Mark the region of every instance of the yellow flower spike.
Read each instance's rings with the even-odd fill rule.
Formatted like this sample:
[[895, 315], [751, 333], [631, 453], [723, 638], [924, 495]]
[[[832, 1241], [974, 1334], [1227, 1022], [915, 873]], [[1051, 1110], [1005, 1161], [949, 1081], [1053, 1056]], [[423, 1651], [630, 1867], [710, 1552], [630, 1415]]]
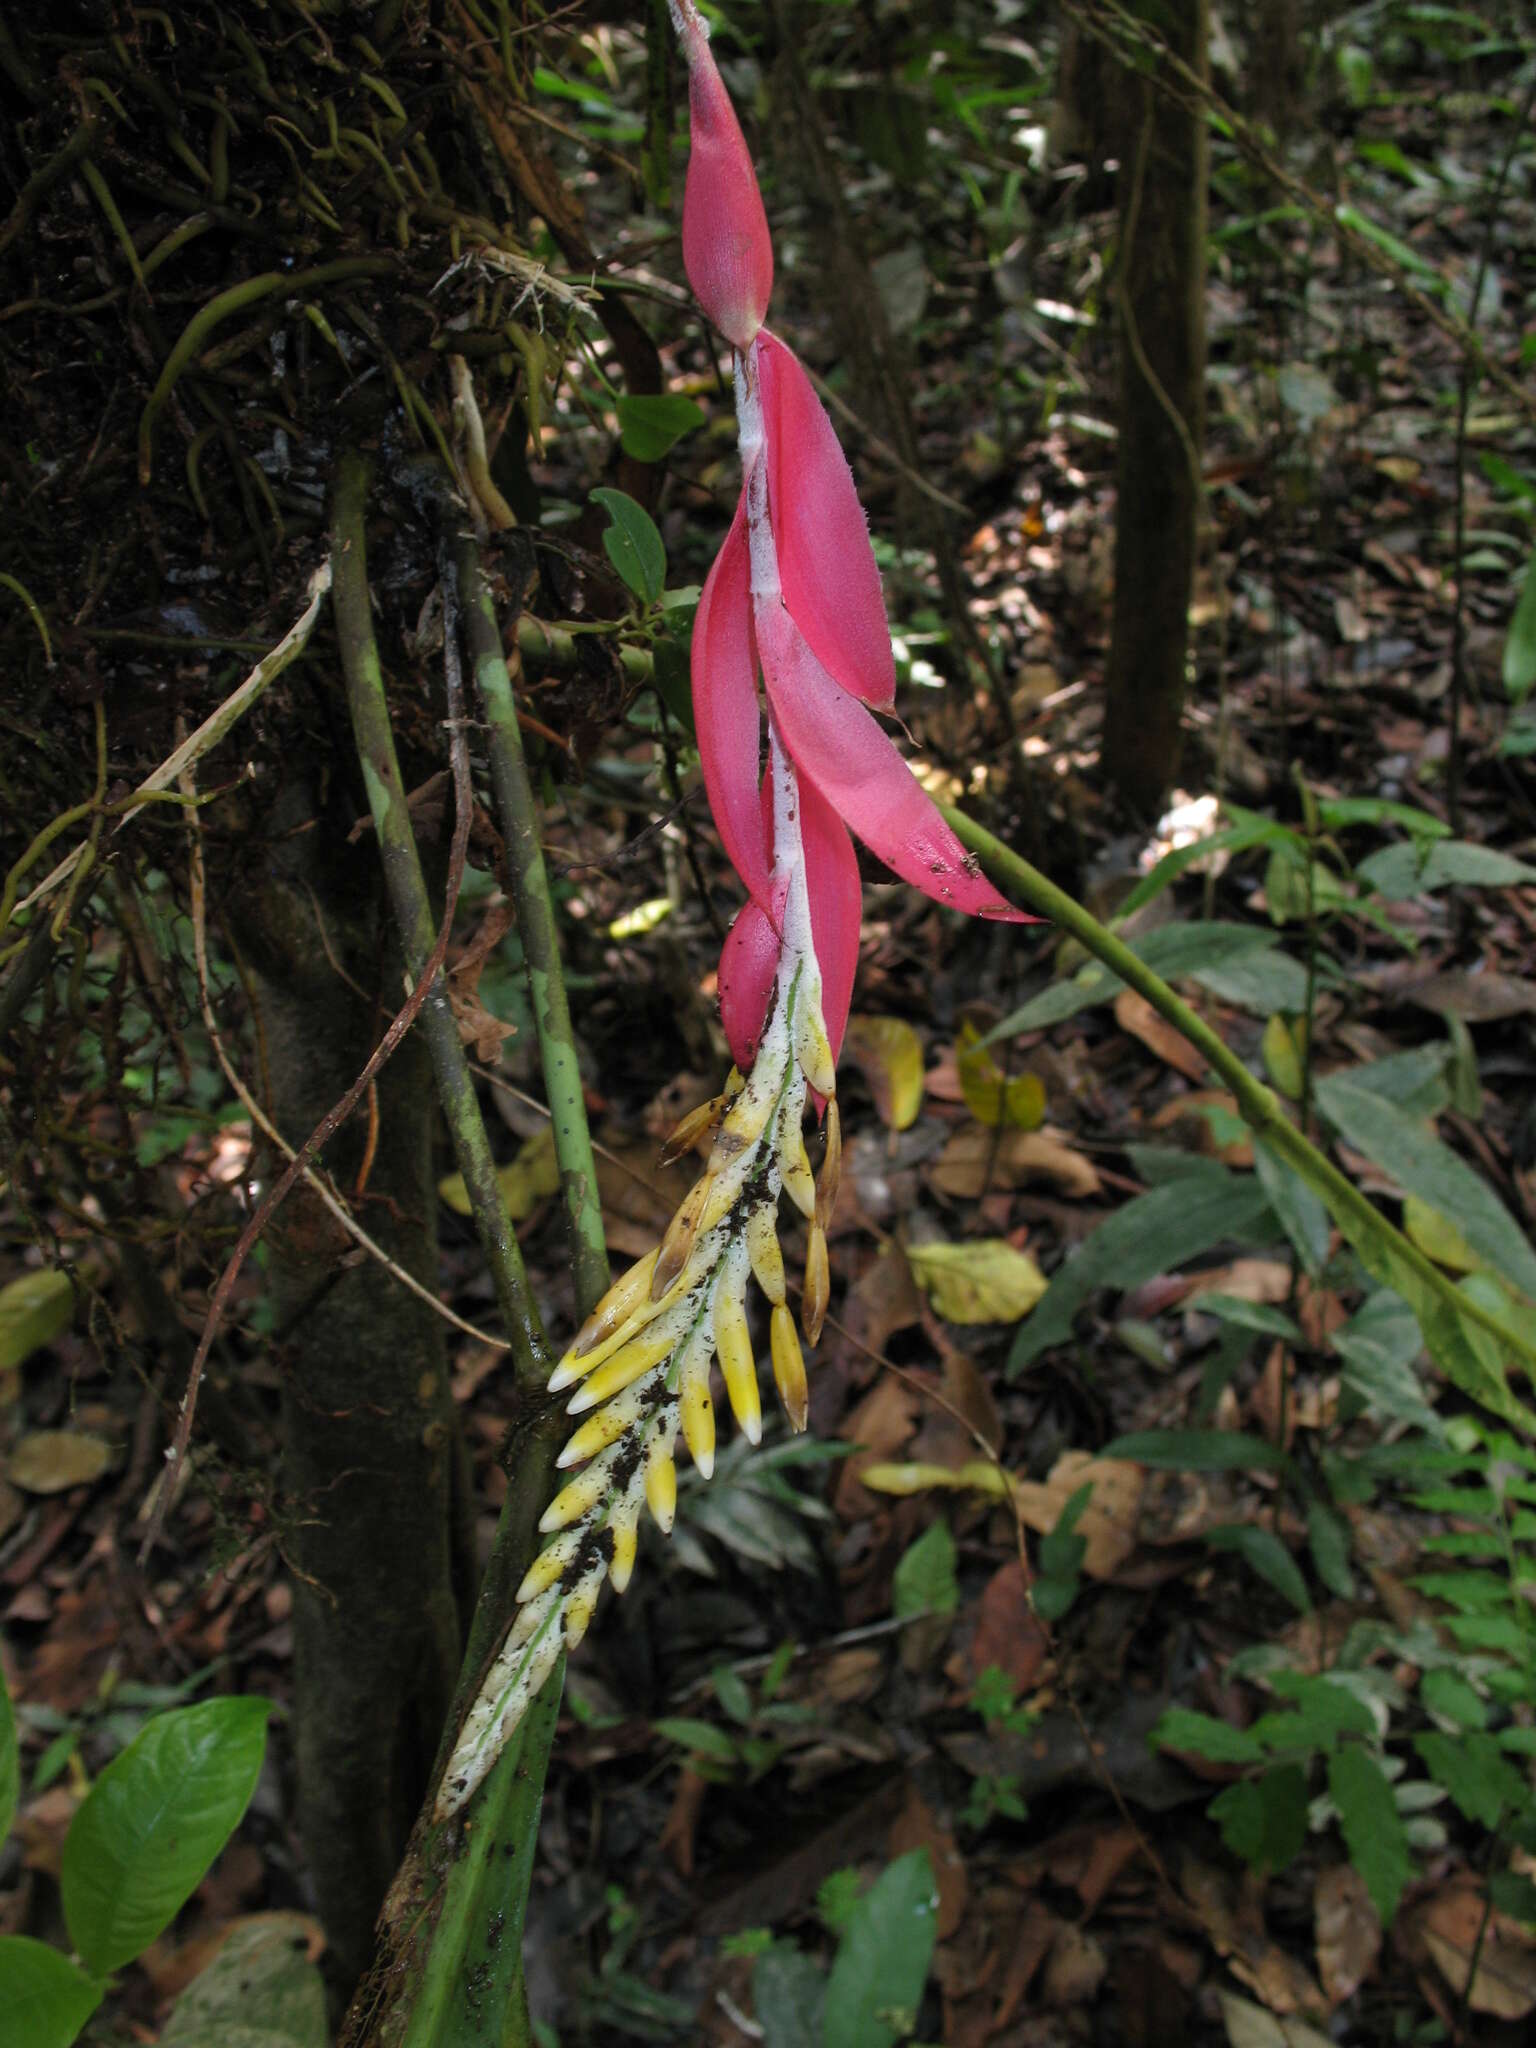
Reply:
[[657, 1159], [658, 1168], [662, 1168], [674, 1163], [695, 1149], [706, 1133], [712, 1133], [723, 1116], [731, 1098], [728, 1094], [722, 1093], [690, 1110], [679, 1120], [666, 1140]]
[[798, 1004], [795, 1031], [795, 1055], [809, 1086], [826, 1099], [835, 1092], [835, 1065], [822, 1013], [819, 988], [811, 998], [802, 997]]
[[828, 1251], [825, 1233], [820, 1221], [813, 1221], [809, 1229], [804, 1288], [802, 1300], [802, 1325], [807, 1343], [813, 1346], [819, 1341], [829, 1304], [830, 1286]]
[[821, 1174], [818, 1180], [815, 1219], [824, 1232], [828, 1226], [837, 1200], [840, 1184], [842, 1150], [839, 1111], [835, 1097], [830, 1097], [826, 1106], [824, 1155]]
[[806, 1430], [808, 1419], [808, 1386], [799, 1336], [787, 1304], [778, 1304], [772, 1309], [770, 1326], [772, 1367], [778, 1393], [792, 1429], [798, 1433]]
[[622, 1594], [626, 1589], [631, 1577], [636, 1559], [638, 1534], [636, 1521], [631, 1518], [611, 1524], [612, 1547], [609, 1568], [609, 1576], [616, 1594]]
[[739, 1155], [761, 1137], [778, 1097], [780, 1070], [776, 1064], [772, 1073], [761, 1072], [755, 1064], [751, 1077], [724, 1118], [716, 1144], [716, 1151], [727, 1159]]
[[571, 1531], [551, 1544], [533, 1560], [518, 1588], [516, 1599], [521, 1603], [535, 1599], [555, 1585], [580, 1548], [581, 1532]]
[[784, 1189], [804, 1217], [809, 1220], [815, 1215], [816, 1191], [802, 1133], [797, 1120], [784, 1134], [779, 1149], [779, 1161]]
[[593, 1457], [616, 1441], [638, 1420], [654, 1387], [652, 1375], [646, 1375], [633, 1383], [593, 1413], [568, 1441], [556, 1461], [557, 1468], [564, 1469]]
[[553, 1587], [532, 1601], [519, 1607], [501, 1655], [502, 1659], [512, 1656], [537, 1633], [558, 1605], [560, 1597], [558, 1587]]
[[651, 1299], [656, 1302], [664, 1296], [687, 1262], [700, 1228], [701, 1216], [709, 1199], [715, 1176], [707, 1171], [689, 1192], [671, 1220], [657, 1255], [651, 1283]]
[[567, 1412], [572, 1415], [584, 1413], [619, 1393], [671, 1354], [682, 1334], [678, 1317], [670, 1312], [659, 1318], [587, 1376], [567, 1405]]
[[595, 1571], [590, 1571], [581, 1578], [566, 1599], [562, 1620], [564, 1644], [567, 1649], [574, 1649], [585, 1634], [595, 1610], [605, 1571], [601, 1566]]
[[707, 1347], [699, 1344], [684, 1363], [679, 1380], [679, 1401], [682, 1432], [691, 1457], [702, 1478], [709, 1479], [713, 1473], [716, 1435], [713, 1405], [709, 1390], [710, 1353]]
[[776, 1204], [764, 1203], [749, 1213], [744, 1228], [744, 1237], [753, 1273], [758, 1285], [772, 1305], [785, 1301], [785, 1268], [777, 1234]]
[[[584, 1323], [557, 1371], [555, 1378], [568, 1374], [561, 1384], [568, 1384], [580, 1375], [569, 1371], [569, 1362], [586, 1357], [651, 1297], [651, 1280], [659, 1249], [647, 1254], [613, 1284]], [[551, 1391], [560, 1391], [552, 1378]]]
[[748, 1342], [742, 1351], [728, 1354], [723, 1347], [720, 1352], [720, 1361], [730, 1407], [737, 1423], [750, 1444], [755, 1447], [760, 1443], [762, 1432], [761, 1400], [755, 1358]]
[[603, 1496], [610, 1482], [611, 1460], [597, 1459], [567, 1484], [545, 1510], [538, 1525], [540, 1533], [547, 1534], [564, 1528], [589, 1512]]
[[653, 1437], [647, 1455], [645, 1471], [645, 1494], [648, 1507], [658, 1527], [664, 1535], [670, 1534], [675, 1516], [677, 1492], [677, 1479], [672, 1443], [672, 1433], [670, 1429]]

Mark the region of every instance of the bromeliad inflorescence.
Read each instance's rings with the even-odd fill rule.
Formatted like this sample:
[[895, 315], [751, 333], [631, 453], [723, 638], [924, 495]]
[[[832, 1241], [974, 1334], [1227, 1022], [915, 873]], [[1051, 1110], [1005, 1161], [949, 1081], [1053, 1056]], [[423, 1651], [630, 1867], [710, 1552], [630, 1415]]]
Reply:
[[[745, 1305], [749, 1275], [769, 1300], [772, 1374], [792, 1428], [806, 1428], [808, 1388], [777, 1232], [779, 1197], [786, 1192], [809, 1226], [801, 1325], [814, 1346], [828, 1306], [827, 1224], [836, 1196], [841, 1153], [834, 1070], [851, 1002], [861, 919], [860, 875], [848, 827], [896, 873], [938, 901], [971, 914], [1024, 922], [985, 882], [866, 706], [890, 707], [896, 678], [879, 577], [852, 476], [827, 415], [794, 353], [762, 326], [774, 277], [771, 244], [755, 173], [693, 0], [670, 0], [690, 74], [691, 150], [682, 220], [684, 264], [700, 305], [732, 346], [744, 483], [733, 523], [702, 591], [691, 648], [693, 701], [704, 782], [725, 849], [749, 894], [721, 952], [721, 1019], [737, 1065], [726, 1092], [673, 1134], [677, 1153], [715, 1131], [707, 1165], [657, 1249], [614, 1284], [559, 1363], [550, 1383], [581, 1421], [558, 1462], [579, 1469], [541, 1518], [550, 1540], [518, 1588], [519, 1612], [467, 1718], [441, 1784], [439, 1814], [455, 1812], [478, 1786], [559, 1655], [584, 1635], [606, 1576], [622, 1592], [633, 1570], [641, 1505], [668, 1531], [676, 1506], [675, 1442], [679, 1432], [703, 1477], [714, 1467], [713, 1364], [718, 1359], [733, 1415], [754, 1444], [762, 1432], [757, 1372]], [[813, 1176], [802, 1131], [808, 1095], [825, 1119], [825, 1155], [819, 1183]], [[767, 703], [767, 761], [763, 755], [759, 672]]]

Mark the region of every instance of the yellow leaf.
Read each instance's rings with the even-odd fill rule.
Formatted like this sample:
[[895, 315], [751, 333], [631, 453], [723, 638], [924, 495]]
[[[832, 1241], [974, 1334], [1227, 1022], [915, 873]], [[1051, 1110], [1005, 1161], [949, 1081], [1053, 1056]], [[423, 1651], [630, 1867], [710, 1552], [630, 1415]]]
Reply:
[[1453, 1271], [1469, 1273], [1485, 1270], [1486, 1264], [1472, 1247], [1457, 1225], [1417, 1196], [1407, 1195], [1404, 1200], [1403, 1227], [1410, 1240], [1430, 1259]]
[[93, 1481], [109, 1468], [114, 1458], [113, 1447], [102, 1438], [82, 1432], [63, 1430], [32, 1431], [17, 1442], [9, 1462], [9, 1476], [17, 1487], [34, 1494], [52, 1494]]
[[[558, 1192], [561, 1178], [555, 1155], [552, 1127], [548, 1126], [523, 1144], [513, 1161], [497, 1170], [497, 1176], [512, 1222], [524, 1221], [541, 1201]], [[472, 1211], [463, 1177], [455, 1172], [438, 1183], [438, 1195], [454, 1212], [467, 1217]]]
[[66, 1273], [47, 1268], [23, 1274], [0, 1288], [0, 1371], [20, 1365], [32, 1352], [53, 1341], [69, 1327], [74, 1313], [74, 1290]]
[[643, 936], [671, 915], [675, 905], [669, 897], [659, 897], [646, 900], [609, 923], [608, 936], [616, 940]]
[[1274, 1086], [1289, 1099], [1299, 1100], [1302, 1095], [1306, 1044], [1306, 1020], [1302, 1018], [1288, 1019], [1277, 1012], [1268, 1019], [1262, 1035], [1261, 1048], [1266, 1067]]
[[980, 1032], [969, 1022], [963, 1024], [957, 1050], [957, 1069], [963, 1098], [974, 1119], [995, 1129], [999, 1124], [1025, 1131], [1037, 1129], [1043, 1121], [1045, 1105], [1044, 1085], [1032, 1072], [1006, 1078], [989, 1049], [978, 1046]]
[[895, 1017], [855, 1016], [849, 1020], [844, 1046], [845, 1053], [857, 1064], [870, 1089], [882, 1122], [895, 1131], [905, 1130], [914, 1123], [920, 1111], [924, 1088], [924, 1063], [922, 1046], [912, 1026]]
[[933, 1243], [907, 1247], [907, 1257], [915, 1280], [938, 1314], [955, 1323], [1016, 1322], [1029, 1312], [1044, 1293], [1048, 1283], [1034, 1259], [1002, 1239], [988, 1239], [955, 1243]]

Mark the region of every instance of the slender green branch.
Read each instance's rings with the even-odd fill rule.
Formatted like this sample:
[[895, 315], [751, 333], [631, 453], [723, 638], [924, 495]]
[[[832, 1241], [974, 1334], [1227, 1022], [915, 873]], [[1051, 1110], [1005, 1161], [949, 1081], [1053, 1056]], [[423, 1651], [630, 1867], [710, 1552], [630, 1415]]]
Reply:
[[494, 607], [472, 536], [458, 539], [453, 556], [468, 648], [476, 686], [488, 722], [491, 770], [506, 847], [513, 899], [526, 965], [570, 1236], [578, 1316], [587, 1315], [608, 1287], [609, 1275], [599, 1196], [580, 1073], [559, 952], [555, 919], [509, 672]]
[[[333, 604], [346, 693], [369, 802], [378, 836], [389, 896], [410, 974], [419, 975], [433, 950], [435, 927], [395, 749], [379, 656], [373, 631], [366, 562], [365, 517], [369, 467], [366, 457], [351, 450], [342, 457], [335, 494], [332, 525]], [[526, 1384], [542, 1386], [549, 1369], [546, 1342], [501, 1188], [468, 1062], [442, 980], [428, 992], [421, 1014], [433, 1061], [439, 1096], [484, 1253], [489, 1265], [519, 1376]]]
[[952, 806], [939, 806], [963, 842], [1015, 898], [1072, 935], [1129, 986], [1136, 990], [1203, 1055], [1230, 1090], [1244, 1122], [1317, 1192], [1352, 1243], [1380, 1275], [1385, 1261], [1433, 1302], [1438, 1311], [1477, 1326], [1503, 1350], [1519, 1352], [1529, 1368], [1536, 1367], [1536, 1341], [1526, 1340], [1452, 1283], [1287, 1117], [1277, 1095], [1252, 1075], [1217, 1033], [1126, 945], [1079, 904], [980, 825]]

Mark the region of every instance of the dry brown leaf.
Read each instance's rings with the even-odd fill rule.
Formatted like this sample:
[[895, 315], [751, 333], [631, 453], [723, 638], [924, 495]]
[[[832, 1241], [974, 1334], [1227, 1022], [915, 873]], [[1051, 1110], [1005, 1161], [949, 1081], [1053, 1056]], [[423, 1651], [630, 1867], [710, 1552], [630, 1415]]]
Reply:
[[1201, 1293], [1216, 1292], [1255, 1304], [1280, 1305], [1288, 1299], [1292, 1282], [1291, 1266], [1279, 1260], [1256, 1257], [1235, 1259], [1226, 1266], [1204, 1271], [1192, 1277], [1185, 1299], [1194, 1302]]
[[1254, 1167], [1253, 1143], [1242, 1129], [1235, 1098], [1221, 1089], [1196, 1089], [1172, 1098], [1149, 1119], [1149, 1129], [1162, 1130], [1186, 1123], [1199, 1151], [1237, 1170]]
[[1086, 1543], [1083, 1568], [1091, 1577], [1110, 1578], [1135, 1550], [1138, 1539], [1138, 1515], [1146, 1475], [1140, 1465], [1118, 1460], [1098, 1459], [1079, 1449], [1062, 1454], [1044, 1483], [1018, 1482], [1013, 1492], [1018, 1513], [1027, 1526], [1041, 1533], [1054, 1529], [1070, 1497], [1081, 1486], [1091, 1482], [1094, 1492], [1075, 1529]]
[[904, 1252], [895, 1244], [885, 1244], [851, 1289], [843, 1307], [843, 1320], [851, 1336], [876, 1353], [883, 1352], [892, 1334], [921, 1320], [923, 1305]]
[[891, 1459], [909, 1440], [917, 1426], [920, 1397], [910, 1385], [890, 1374], [883, 1374], [840, 1427], [839, 1434], [857, 1446], [852, 1456], [842, 1462], [834, 1495], [834, 1507], [842, 1519], [850, 1521], [869, 1515], [871, 1494], [859, 1484], [859, 1476], [870, 1463]]
[[1018, 1696], [1027, 1693], [1035, 1684], [1050, 1651], [1046, 1635], [1031, 1606], [1022, 1564], [1015, 1558], [993, 1574], [981, 1596], [974, 1633], [965, 1653], [972, 1681], [994, 1665], [1010, 1679]]
[[1331, 2008], [1349, 1999], [1375, 1969], [1382, 1942], [1382, 1927], [1362, 1878], [1351, 1864], [1339, 1863], [1320, 1870], [1314, 1889], [1315, 1954], [1319, 1978]]
[[945, 1941], [953, 1935], [963, 1920], [968, 1893], [968, 1877], [954, 1832], [941, 1824], [916, 1785], [909, 1783], [905, 1807], [892, 1824], [888, 1841], [888, 1856], [893, 1859], [915, 1848], [926, 1848], [939, 1900], [934, 1924], [937, 1941]]
[[1000, 1449], [1003, 1439], [1003, 1427], [988, 1379], [969, 1355], [951, 1346], [945, 1349], [940, 1390], [944, 1398], [982, 1442], [995, 1452]]
[[1135, 1037], [1165, 1063], [1190, 1080], [1198, 1082], [1204, 1079], [1207, 1064], [1203, 1056], [1137, 991], [1125, 987], [1114, 1002], [1114, 1016], [1121, 1029]]
[[1089, 2003], [1096, 1995], [1107, 1972], [1108, 1962], [1103, 1946], [1095, 1936], [1072, 1922], [1061, 1928], [1046, 1961], [1041, 1990], [1044, 2005], [1058, 2009]]
[[1047, 1125], [1035, 1131], [1007, 1130], [1000, 1133], [974, 1123], [961, 1129], [947, 1142], [930, 1175], [933, 1187], [958, 1199], [976, 1200], [989, 1188], [1014, 1188], [1038, 1180], [1048, 1181], [1069, 1197], [1087, 1199], [1099, 1193], [1103, 1183], [1092, 1161], [1074, 1149], [1065, 1132]]
[[[1415, 1931], [1443, 1977], [1458, 1997], [1465, 1995], [1471, 2010], [1506, 2020], [1522, 2019], [1536, 2009], [1536, 1946], [1519, 1924], [1496, 1912], [1489, 1915], [1484, 1930], [1485, 1900], [1472, 1886], [1451, 1885], [1426, 1902], [1415, 1917]], [[1478, 1962], [1469, 1993], [1466, 1988], [1475, 1949]]]

